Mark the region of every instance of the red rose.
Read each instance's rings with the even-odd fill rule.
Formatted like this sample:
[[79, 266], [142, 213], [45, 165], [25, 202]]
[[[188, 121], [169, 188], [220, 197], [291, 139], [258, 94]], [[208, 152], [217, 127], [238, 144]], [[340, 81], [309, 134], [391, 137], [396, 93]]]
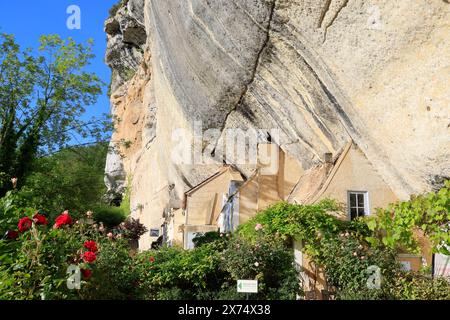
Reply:
[[93, 271], [92, 273], [92, 270], [88, 269], [82, 269], [80, 270], [82, 274], [85, 279], [89, 279], [92, 275]]
[[10, 231], [7, 231], [6, 237], [11, 240], [14, 240], [18, 238], [19, 234], [18, 232], [13, 230], [8, 230]]
[[155, 261], [155, 259], [152, 255], [149, 259], [150, 263], [154, 263]]
[[95, 261], [96, 259], [96, 254], [92, 252], [88, 251], [83, 254], [83, 258], [85, 262], [91, 263]]
[[33, 221], [38, 225], [47, 225], [48, 223], [48, 222], [45, 216], [42, 215], [38, 213], [36, 213], [33, 217]]
[[21, 219], [20, 219], [18, 224], [18, 228], [20, 232], [24, 232], [28, 230], [32, 227], [33, 219], [32, 221], [29, 217], [25, 217]]
[[65, 211], [65, 212], [56, 218], [54, 226], [55, 229], [59, 228], [64, 225], [69, 225], [72, 223], [72, 219], [69, 214], [68, 211]]
[[95, 253], [98, 250], [96, 242], [91, 240], [92, 241], [87, 241], [84, 243], [84, 247], [90, 251]]

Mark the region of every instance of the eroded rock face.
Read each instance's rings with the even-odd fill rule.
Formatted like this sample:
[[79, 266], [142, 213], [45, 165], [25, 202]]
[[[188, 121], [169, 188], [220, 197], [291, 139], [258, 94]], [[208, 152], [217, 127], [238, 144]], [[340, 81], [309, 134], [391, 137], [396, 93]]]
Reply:
[[[130, 0], [105, 26], [109, 38], [107, 60], [113, 70], [112, 101], [114, 114], [121, 119], [113, 141], [129, 140], [133, 143], [127, 148], [122, 147], [124, 172], [131, 177], [133, 214], [152, 227], [159, 227], [162, 214], [170, 200], [181, 199], [184, 191], [214, 173], [224, 159], [212, 159], [208, 166], [174, 164], [171, 152], [181, 144], [171, 136], [178, 129], [184, 129], [188, 138], [195, 134], [194, 123], [201, 120], [203, 129], [218, 128], [222, 134], [215, 138], [211, 154], [220, 153], [227, 128], [279, 129], [279, 136], [273, 137], [263, 133], [259, 138], [273, 140], [299, 161], [305, 170], [324, 162], [324, 153], [337, 154], [352, 138], [383, 178], [400, 198], [438, 187], [450, 173], [449, 157], [450, 105], [450, 4], [441, 0], [411, 1], [317, 0]], [[253, 168], [237, 165], [248, 176]], [[131, 80], [126, 77], [130, 68], [134, 72]]]
[[115, 91], [125, 82], [132, 78], [143, 57], [143, 46], [146, 42], [147, 36], [144, 24], [144, 19], [143, 15], [144, 4], [144, 0], [129, 0], [127, 4], [119, 9], [114, 16], [109, 18], [105, 23], [105, 31], [107, 34], [108, 43], [105, 58], [106, 63], [110, 66], [113, 72], [111, 82], [111, 92]]

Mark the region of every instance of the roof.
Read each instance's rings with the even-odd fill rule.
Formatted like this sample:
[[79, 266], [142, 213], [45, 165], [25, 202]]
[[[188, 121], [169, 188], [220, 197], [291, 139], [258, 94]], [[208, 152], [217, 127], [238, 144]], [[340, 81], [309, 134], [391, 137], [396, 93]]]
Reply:
[[344, 147], [333, 164], [326, 163], [322, 163], [308, 170], [302, 175], [294, 188], [288, 197], [287, 202], [313, 203], [324, 193], [336, 174], [354, 142], [350, 140]]
[[229, 165], [223, 165], [219, 170], [219, 171], [214, 174], [197, 185], [185, 192], [185, 195], [190, 195], [195, 192], [201, 188], [205, 185], [219, 177], [225, 173], [228, 172], [232, 175], [233, 178], [237, 178], [234, 180], [242, 180], [242, 177], [240, 173], [234, 169]]

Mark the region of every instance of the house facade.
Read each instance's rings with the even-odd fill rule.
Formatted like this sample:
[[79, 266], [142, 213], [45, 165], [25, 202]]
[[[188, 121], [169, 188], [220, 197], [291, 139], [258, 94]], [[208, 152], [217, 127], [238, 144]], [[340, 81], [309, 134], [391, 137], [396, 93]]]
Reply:
[[[165, 228], [169, 244], [181, 246], [186, 249], [194, 248], [192, 240], [196, 235], [212, 231], [226, 233], [234, 231], [240, 224], [244, 223], [269, 206], [281, 201], [299, 204], [312, 204], [327, 198], [335, 199], [345, 207], [345, 211], [337, 218], [348, 220], [375, 214], [377, 208], [385, 208], [390, 204], [399, 200], [389, 186], [377, 172], [356, 144], [350, 141], [338, 154], [324, 154], [325, 161], [310, 169], [304, 170], [299, 163], [274, 144], [261, 144], [258, 148], [258, 164], [252, 175], [246, 178], [236, 169], [231, 166], [224, 166], [220, 171], [185, 193], [182, 207], [171, 211], [166, 218]], [[329, 290], [323, 272], [319, 266], [314, 265], [302, 251], [302, 242], [294, 242], [293, 247], [296, 265], [298, 269], [301, 283], [308, 299], [327, 299]], [[421, 237], [423, 252], [420, 256], [405, 253], [398, 256], [399, 260], [407, 269], [418, 270], [425, 264], [432, 264], [432, 256], [426, 240]]]

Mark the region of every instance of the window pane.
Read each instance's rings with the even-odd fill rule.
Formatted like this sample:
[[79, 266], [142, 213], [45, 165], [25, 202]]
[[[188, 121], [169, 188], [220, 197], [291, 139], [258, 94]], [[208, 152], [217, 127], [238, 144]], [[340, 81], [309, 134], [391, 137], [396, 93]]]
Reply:
[[365, 215], [365, 211], [364, 208], [358, 208], [358, 216], [364, 216]]
[[350, 207], [355, 207], [356, 205], [356, 194], [352, 193], [350, 193]]
[[350, 211], [351, 216], [351, 220], [355, 220], [353, 219], [357, 218], [357, 209], [355, 208], [351, 208]]
[[359, 194], [357, 195], [358, 201], [358, 207], [364, 207], [364, 194]]

